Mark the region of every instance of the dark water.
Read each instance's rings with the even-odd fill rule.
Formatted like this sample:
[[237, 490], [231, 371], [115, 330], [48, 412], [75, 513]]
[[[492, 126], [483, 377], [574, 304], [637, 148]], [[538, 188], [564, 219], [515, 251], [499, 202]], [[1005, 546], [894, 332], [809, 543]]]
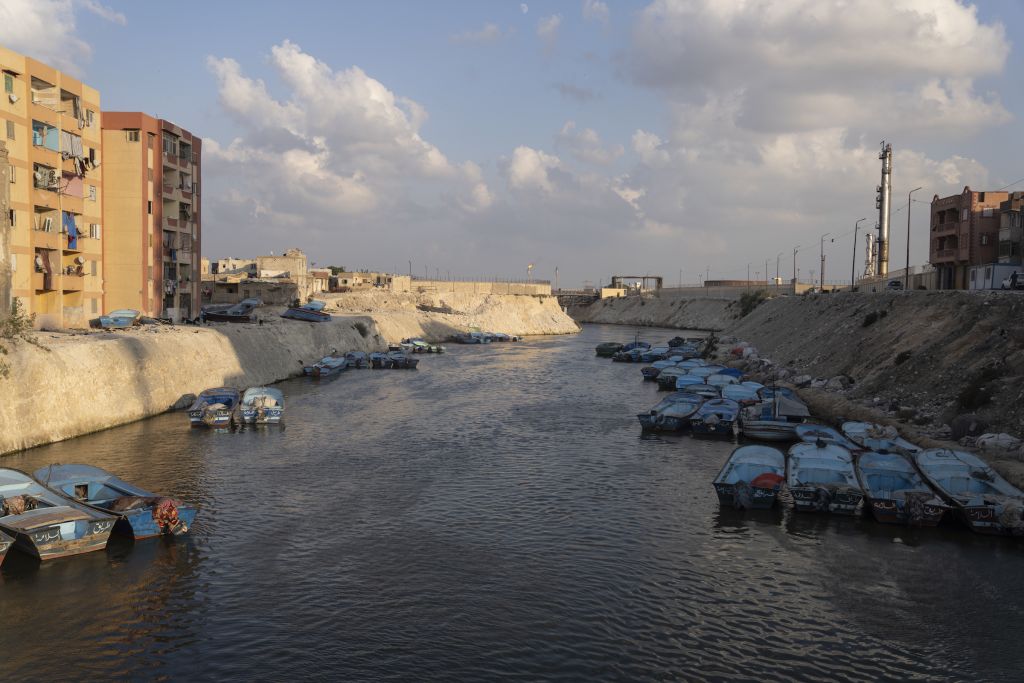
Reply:
[[[232, 434], [190, 430], [180, 412], [1, 459], [2, 464], [30, 471], [51, 462], [89, 462], [148, 488], [199, 502], [204, 507], [189, 539], [112, 544], [107, 551], [40, 565], [12, 552], [0, 573], [0, 680], [32, 679], [401, 680], [673, 680], [814, 679], [1021, 680], [1023, 546], [957, 529], [913, 531], [857, 520], [720, 510], [710, 484], [732, 446], [680, 438], [640, 438], [635, 413], [657, 402], [655, 387], [640, 381], [639, 367], [594, 358], [596, 342], [632, 337], [629, 329], [591, 325], [582, 335], [484, 347], [454, 347], [443, 357], [424, 357], [417, 372], [351, 371], [330, 382], [287, 381], [287, 430], [263, 429]], [[675, 332], [647, 332], [650, 339], [665, 340]]]

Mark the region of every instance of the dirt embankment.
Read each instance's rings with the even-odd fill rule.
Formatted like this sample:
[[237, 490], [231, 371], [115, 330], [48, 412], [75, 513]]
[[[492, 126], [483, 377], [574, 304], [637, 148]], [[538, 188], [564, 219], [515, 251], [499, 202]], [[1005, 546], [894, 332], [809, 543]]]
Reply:
[[731, 299], [695, 297], [691, 294], [679, 294], [667, 289], [658, 292], [637, 296], [603, 299], [586, 306], [572, 306], [568, 312], [576, 322], [666, 327], [696, 330], [722, 330], [732, 323], [737, 304]]
[[340, 295], [329, 299], [336, 318], [326, 324], [280, 319], [278, 309], [260, 309], [263, 325], [221, 323], [203, 327], [147, 325], [124, 331], [65, 334], [42, 332], [35, 336], [45, 349], [22, 342], [10, 344], [11, 352], [5, 358], [11, 373], [0, 381], [0, 453], [60, 440], [122, 424], [166, 411], [185, 396], [209, 387], [225, 385], [243, 388], [267, 384], [299, 374], [303, 363], [311, 363], [333, 350], [381, 350], [403, 338], [421, 336], [437, 342], [474, 327], [517, 335], [575, 333], [579, 327], [561, 311], [555, 298], [506, 295], [462, 295], [460, 299], [432, 300], [403, 295], [391, 300], [376, 294], [364, 297]]

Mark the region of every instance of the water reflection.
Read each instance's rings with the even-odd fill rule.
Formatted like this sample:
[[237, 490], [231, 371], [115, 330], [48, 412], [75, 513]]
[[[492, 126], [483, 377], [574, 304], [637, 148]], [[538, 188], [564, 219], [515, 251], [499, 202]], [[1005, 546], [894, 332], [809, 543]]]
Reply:
[[[33, 627], [0, 629], [3, 678], [65, 678], [71, 661], [87, 676], [106, 679], [174, 677], [280, 679], [296, 676], [333, 679], [478, 680], [502, 677], [578, 679], [979, 679], [1012, 677], [1024, 660], [1014, 642], [1024, 601], [1018, 593], [1020, 545], [948, 528], [916, 530], [825, 516], [719, 508], [711, 483], [733, 445], [675, 435], [642, 436], [635, 415], [662, 398], [652, 383], [641, 382], [638, 365], [611, 363], [592, 356], [598, 341], [633, 338], [631, 329], [591, 326], [581, 336], [451, 349], [449, 354], [424, 358], [417, 372], [350, 371], [329, 382], [283, 382], [288, 401], [287, 429], [246, 429], [232, 434], [188, 429], [184, 414], [171, 414], [5, 458], [4, 465], [31, 471], [51, 462], [90, 462], [149, 489], [200, 503], [202, 509], [188, 537], [111, 544], [107, 551], [41, 565], [12, 552], [0, 573], [5, 622]], [[643, 331], [653, 339], [675, 337], [676, 331]]]

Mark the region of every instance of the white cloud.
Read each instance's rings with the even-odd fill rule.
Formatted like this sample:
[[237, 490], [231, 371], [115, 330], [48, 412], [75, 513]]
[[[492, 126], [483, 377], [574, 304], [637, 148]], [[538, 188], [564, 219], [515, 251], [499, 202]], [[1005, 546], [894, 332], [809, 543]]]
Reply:
[[506, 162], [504, 169], [509, 188], [515, 190], [530, 190], [535, 189], [550, 193], [554, 188], [549, 172], [561, 166], [561, 160], [557, 157], [526, 146], [518, 146], [513, 152], [512, 158]]
[[523, 14], [527, 14], [529, 10], [529, 6], [525, 3], [521, 3], [520, 5], [520, 9]]
[[556, 14], [540, 19], [537, 26], [537, 35], [544, 43], [547, 50], [553, 49], [558, 40], [558, 31], [562, 20], [561, 15]]
[[91, 46], [78, 36], [75, 21], [74, 3], [70, 0], [4, 0], [0, 5], [0, 44], [12, 50], [32, 57], [60, 70], [78, 75], [82, 73], [81, 66], [91, 58]]
[[451, 36], [451, 41], [457, 43], [491, 43], [499, 40], [502, 36], [502, 31], [496, 24], [490, 23], [486, 23], [483, 27], [477, 30], [473, 30]]
[[123, 26], [127, 24], [127, 20], [124, 14], [104, 5], [96, 0], [77, 0], [81, 5], [89, 11], [103, 19]]
[[585, 20], [596, 21], [608, 25], [610, 12], [607, 4], [599, 0], [583, 0], [582, 11], [582, 15]]
[[569, 151], [572, 156], [579, 161], [591, 164], [602, 165], [607, 165], [623, 155], [624, 151], [622, 145], [604, 146], [598, 134], [594, 129], [588, 128], [577, 131], [575, 122], [570, 120], [564, 124], [556, 139], [556, 145]]
[[663, 142], [656, 134], [637, 129], [632, 137], [632, 149], [639, 157], [641, 162], [649, 166], [659, 166], [668, 162], [669, 158], [668, 152], [662, 149]]

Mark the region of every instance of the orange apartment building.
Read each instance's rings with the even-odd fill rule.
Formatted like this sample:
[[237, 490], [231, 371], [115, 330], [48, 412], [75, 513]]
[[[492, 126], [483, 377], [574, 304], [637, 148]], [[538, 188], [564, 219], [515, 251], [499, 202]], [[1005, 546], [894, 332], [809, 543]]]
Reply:
[[104, 229], [107, 236], [105, 293], [107, 309], [128, 308], [140, 310], [146, 315], [179, 321], [196, 317], [199, 313], [201, 281], [200, 262], [201, 225], [201, 139], [170, 122], [138, 112], [103, 112], [102, 136], [108, 189], [104, 210]]
[[938, 289], [967, 289], [969, 285], [969, 272], [971, 267], [995, 263], [999, 254], [1000, 204], [1008, 199], [1008, 192], [975, 192], [968, 185], [960, 194], [941, 198], [934, 196], [931, 205], [929, 260], [936, 270], [936, 285]]
[[105, 240], [101, 227], [103, 211], [103, 170], [100, 154], [101, 145], [100, 92], [36, 60], [0, 47], [0, 70], [3, 82], [0, 94], [0, 135], [8, 148], [10, 165], [10, 256], [12, 296], [20, 300], [26, 312], [35, 314], [37, 327], [53, 329], [83, 327], [103, 309], [103, 247]]

